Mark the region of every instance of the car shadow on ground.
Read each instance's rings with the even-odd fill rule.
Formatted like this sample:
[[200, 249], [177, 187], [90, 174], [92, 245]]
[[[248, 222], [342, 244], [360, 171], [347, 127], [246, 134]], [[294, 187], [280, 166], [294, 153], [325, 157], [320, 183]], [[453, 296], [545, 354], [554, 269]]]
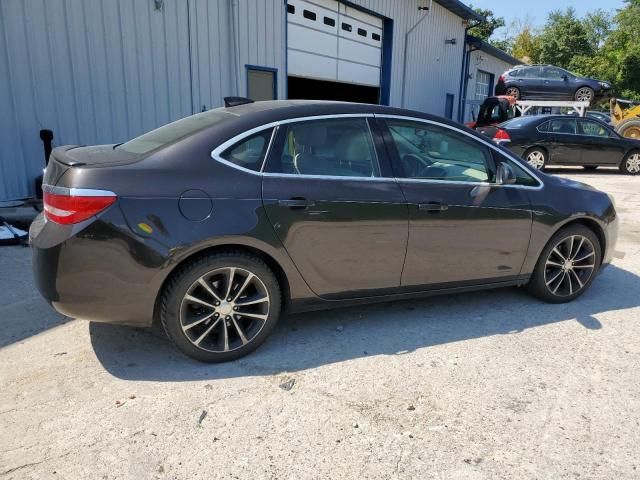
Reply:
[[526, 330], [563, 321], [577, 321], [586, 329], [596, 330], [603, 327], [595, 315], [605, 312], [640, 306], [640, 276], [611, 265], [597, 278], [589, 291], [574, 303], [555, 305], [543, 303], [530, 297], [521, 289], [515, 288], [365, 306], [293, 315], [283, 318], [273, 334], [260, 349], [246, 357], [231, 363], [209, 365], [190, 360], [177, 351], [164, 336], [154, 331], [94, 323], [90, 325], [91, 341], [97, 357], [106, 370], [116, 377], [127, 380], [167, 381], [171, 382], [216, 379], [246, 376], [263, 376], [304, 370], [324, 365], [375, 355], [398, 355], [437, 345], [496, 335], [513, 335]]

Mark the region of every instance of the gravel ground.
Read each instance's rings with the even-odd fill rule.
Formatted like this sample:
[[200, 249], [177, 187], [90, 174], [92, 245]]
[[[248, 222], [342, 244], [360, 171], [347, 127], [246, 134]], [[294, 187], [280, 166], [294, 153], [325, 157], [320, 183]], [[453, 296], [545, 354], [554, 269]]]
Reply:
[[563, 171], [559, 172], [615, 194], [622, 222], [618, 250], [626, 254], [600, 275], [589, 292], [575, 303], [557, 306], [536, 302], [518, 288], [285, 317], [272, 338], [254, 354], [229, 365], [202, 365], [184, 358], [157, 332], [65, 319], [51, 310], [35, 291], [31, 278], [29, 250], [21, 247], [0, 247], [0, 478], [203, 479], [219, 478], [496, 479], [640, 479], [640, 262], [637, 255], [640, 248], [640, 179], [604, 172]]

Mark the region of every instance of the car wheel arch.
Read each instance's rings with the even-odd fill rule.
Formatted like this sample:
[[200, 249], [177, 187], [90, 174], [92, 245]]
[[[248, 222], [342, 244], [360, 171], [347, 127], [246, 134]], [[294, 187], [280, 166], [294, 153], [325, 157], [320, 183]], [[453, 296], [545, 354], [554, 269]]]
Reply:
[[290, 283], [284, 267], [273, 256], [261, 249], [247, 244], [239, 243], [224, 243], [222, 244], [205, 246], [188, 254], [183, 256], [173, 264], [170, 270], [166, 275], [157, 293], [154, 306], [153, 319], [154, 324], [159, 321], [160, 303], [164, 292], [171, 279], [182, 266], [204, 256], [234, 252], [242, 252], [256, 257], [263, 261], [272, 270], [278, 281], [282, 294], [282, 299], [283, 309], [290, 300]]
[[[604, 258], [604, 254], [606, 246], [606, 239], [604, 229], [600, 223], [594, 219], [589, 217], [573, 217], [558, 226], [551, 232], [545, 245], [545, 247], [555, 234], [562, 229], [575, 225], [581, 225], [593, 231], [597, 238], [602, 252], [603, 252], [602, 258]], [[543, 251], [541, 250], [538, 255]]]

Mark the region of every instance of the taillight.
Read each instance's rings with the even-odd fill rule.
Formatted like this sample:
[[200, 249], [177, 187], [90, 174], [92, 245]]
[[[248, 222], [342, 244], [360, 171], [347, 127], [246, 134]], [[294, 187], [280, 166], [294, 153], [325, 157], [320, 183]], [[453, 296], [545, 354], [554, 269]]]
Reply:
[[56, 223], [66, 225], [78, 223], [91, 217], [99, 213], [112, 204], [117, 200], [117, 196], [112, 192], [100, 190], [67, 188], [59, 187], [43, 186], [44, 200], [44, 212], [46, 217], [50, 220]]
[[501, 75], [498, 80], [499, 84], [500, 82], [504, 83], [505, 79], [504, 80], [504, 75]]
[[511, 140], [511, 138], [507, 131], [502, 129], [498, 129], [494, 135], [493, 139], [496, 140]]

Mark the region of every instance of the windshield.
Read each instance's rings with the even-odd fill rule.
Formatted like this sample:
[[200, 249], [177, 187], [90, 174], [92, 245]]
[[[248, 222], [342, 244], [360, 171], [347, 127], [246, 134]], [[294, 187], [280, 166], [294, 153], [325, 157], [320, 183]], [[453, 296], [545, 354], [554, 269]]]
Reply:
[[220, 123], [236, 118], [236, 115], [222, 109], [216, 109], [187, 117], [169, 124], [163, 126], [133, 139], [116, 147], [116, 149], [135, 154], [145, 154], [162, 147], [166, 146], [201, 130]]

